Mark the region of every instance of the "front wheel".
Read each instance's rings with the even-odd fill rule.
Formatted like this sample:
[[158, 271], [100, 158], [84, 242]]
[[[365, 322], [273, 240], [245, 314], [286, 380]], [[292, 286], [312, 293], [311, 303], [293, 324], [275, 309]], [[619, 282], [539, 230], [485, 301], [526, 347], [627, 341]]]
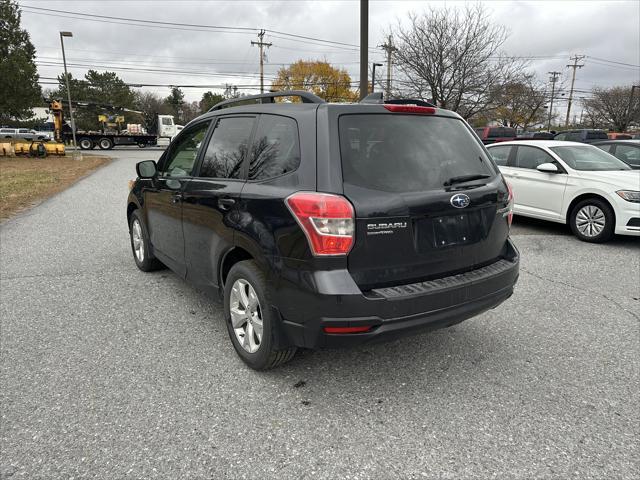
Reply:
[[605, 202], [596, 198], [591, 198], [579, 202], [573, 209], [570, 216], [570, 226], [575, 236], [581, 240], [594, 243], [600, 243], [608, 241], [614, 235], [615, 223], [615, 216], [610, 206]]
[[237, 353], [246, 364], [255, 370], [264, 370], [276, 367], [290, 360], [295, 355], [296, 347], [290, 347], [279, 350], [274, 349], [274, 339], [278, 325], [277, 320], [270, 306], [268, 287], [264, 274], [253, 261], [242, 261], [235, 264], [231, 269], [227, 277], [224, 289], [224, 310], [226, 323], [230, 338]]
[[163, 264], [156, 258], [151, 251], [148, 232], [139, 211], [135, 210], [131, 215], [130, 220], [130, 236], [132, 251], [136, 265], [141, 271], [148, 272], [162, 268]]

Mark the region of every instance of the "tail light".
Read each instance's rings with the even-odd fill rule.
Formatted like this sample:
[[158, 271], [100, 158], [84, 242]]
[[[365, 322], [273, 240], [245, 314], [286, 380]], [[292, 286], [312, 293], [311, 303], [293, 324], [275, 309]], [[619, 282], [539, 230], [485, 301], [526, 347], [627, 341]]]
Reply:
[[508, 223], [509, 227], [511, 226], [513, 218], [513, 213], [514, 197], [513, 190], [510, 184], [508, 183], [507, 182], [508, 192], [508, 209], [509, 207], [508, 216]]
[[332, 194], [312, 192], [297, 192], [288, 197], [285, 202], [305, 233], [308, 240], [312, 253], [317, 256], [330, 255], [347, 255], [353, 246], [355, 233], [354, 220], [354, 209], [350, 202], [344, 197]]
[[413, 105], [405, 105], [389, 104], [385, 104], [384, 108], [391, 112], [398, 113], [410, 113], [428, 115], [437, 113], [435, 107], [428, 107]]

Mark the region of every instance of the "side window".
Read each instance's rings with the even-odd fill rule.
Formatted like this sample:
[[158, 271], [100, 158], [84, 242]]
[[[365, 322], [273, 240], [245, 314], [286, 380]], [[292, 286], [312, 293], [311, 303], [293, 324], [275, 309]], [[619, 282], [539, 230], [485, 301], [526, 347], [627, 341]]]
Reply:
[[173, 125], [173, 121], [172, 119], [167, 117], [164, 117], [161, 119], [162, 125], [168, 126]]
[[580, 132], [572, 132], [568, 134], [566, 140], [573, 141], [581, 141], [582, 139], [582, 133]]
[[274, 115], [262, 115], [259, 122], [258, 128], [251, 152], [250, 158], [248, 180], [262, 180], [279, 176], [297, 169], [300, 163], [300, 149], [297, 122], [291, 118]]
[[566, 140], [567, 135], [566, 133], [562, 133], [557, 135], [554, 137], [554, 141], [555, 140], [563, 141]]
[[508, 159], [511, 151], [511, 146], [501, 146], [497, 147], [493, 147], [489, 149], [489, 151], [496, 164], [500, 166], [507, 166]]
[[199, 177], [239, 179], [241, 177], [243, 160], [246, 154], [255, 119], [254, 117], [223, 117], [218, 119], [212, 136], [204, 157]]
[[553, 163], [554, 159], [549, 154], [538, 148], [527, 146], [518, 146], [516, 155], [515, 166], [521, 168], [536, 169], [538, 165], [545, 163]]
[[640, 147], [633, 146], [629, 145], [617, 145], [615, 152], [615, 156], [619, 159], [630, 165], [636, 166], [640, 165]]
[[169, 177], [177, 177], [190, 176], [193, 171], [194, 164], [210, 123], [211, 122], [202, 122], [188, 129], [177, 138], [175, 142], [171, 144], [169, 153], [163, 169], [162, 176]]
[[614, 147], [614, 145], [609, 144], [607, 145], [597, 145], [600, 149], [608, 153], [612, 153], [612, 151]]

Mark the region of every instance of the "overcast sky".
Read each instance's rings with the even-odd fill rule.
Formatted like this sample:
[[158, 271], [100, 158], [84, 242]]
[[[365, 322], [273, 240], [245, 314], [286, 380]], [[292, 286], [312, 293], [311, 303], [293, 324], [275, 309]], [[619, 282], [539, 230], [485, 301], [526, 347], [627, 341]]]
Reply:
[[[257, 39], [255, 30], [230, 32], [192, 27], [132, 25], [127, 21], [81, 18], [61, 11], [177, 23], [271, 30], [355, 45], [359, 45], [359, 1], [236, 1], [110, 0], [91, 1], [19, 0], [21, 6], [54, 9], [57, 13], [23, 9], [22, 22], [37, 49], [39, 72], [44, 82], [60, 73], [61, 56], [58, 31], [72, 30], [74, 37], [66, 40], [67, 63], [83, 65], [69, 68], [75, 76], [82, 76], [92, 64], [97, 71], [116, 71], [126, 82], [139, 84], [208, 85], [232, 84], [258, 86], [259, 58], [258, 49], [249, 42]], [[507, 55], [545, 58], [531, 59], [531, 69], [546, 81], [548, 71], [561, 71], [567, 85], [571, 69], [565, 68], [571, 54], [586, 55], [583, 68], [577, 72], [576, 88], [578, 97], [595, 86], [640, 84], [640, 69], [629, 65], [640, 65], [640, 0], [630, 1], [505, 1], [481, 2], [490, 10], [493, 21], [509, 28], [510, 36], [503, 49]], [[267, 51], [266, 79], [268, 83], [280, 66], [301, 59], [324, 59], [349, 71], [353, 81], [359, 81], [358, 48], [293, 38], [269, 32], [264, 40], [273, 44]], [[409, 11], [419, 12], [429, 5], [437, 7], [464, 8], [465, 2], [372, 1], [370, 5], [370, 61], [384, 62], [384, 52], [378, 48], [392, 24], [405, 21]], [[187, 100], [198, 100], [206, 89], [184, 88]], [[169, 93], [167, 87], [145, 88], [165, 96]], [[258, 93], [246, 88], [245, 93]]]

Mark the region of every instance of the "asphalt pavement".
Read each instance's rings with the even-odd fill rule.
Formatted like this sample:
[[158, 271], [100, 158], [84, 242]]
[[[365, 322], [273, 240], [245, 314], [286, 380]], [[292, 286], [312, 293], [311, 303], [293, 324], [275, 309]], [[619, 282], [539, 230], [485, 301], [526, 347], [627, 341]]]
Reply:
[[125, 216], [127, 180], [133, 178], [135, 161], [158, 158], [160, 151], [125, 149], [108, 152], [119, 159], [39, 206], [8, 221], [0, 227], [0, 358], [1, 376], [0, 478], [304, 479], [423, 479], [551, 478], [637, 479], [640, 475], [640, 241], [622, 237], [604, 245], [586, 244], [569, 235], [566, 227], [516, 219], [512, 236], [522, 255], [521, 276], [514, 297], [496, 309], [454, 327], [389, 343], [348, 350], [306, 351], [278, 370], [261, 373], [250, 370], [238, 359], [227, 336], [220, 307], [169, 271], [141, 273], [132, 260]]

